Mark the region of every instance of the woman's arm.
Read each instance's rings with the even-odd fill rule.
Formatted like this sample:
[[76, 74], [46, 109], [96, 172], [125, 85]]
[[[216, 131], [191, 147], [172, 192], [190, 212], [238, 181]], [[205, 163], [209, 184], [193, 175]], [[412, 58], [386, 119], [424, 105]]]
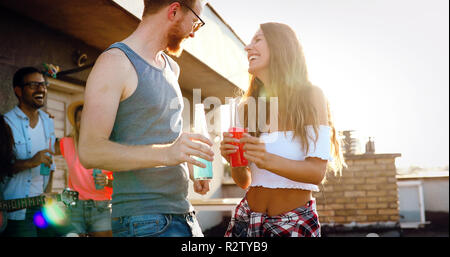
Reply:
[[236, 184], [243, 189], [244, 189], [248, 188], [251, 183], [251, 173], [248, 167], [231, 167], [231, 175]]
[[319, 185], [324, 178], [327, 166], [327, 161], [317, 158], [307, 158], [303, 161], [290, 160], [274, 154], [268, 153], [265, 148], [265, 143], [260, 142], [259, 138], [253, 137], [247, 134], [245, 134], [241, 142], [245, 143], [244, 148], [244, 155], [248, 160], [249, 162], [253, 162], [258, 168], [267, 170], [294, 181]]
[[322, 181], [325, 175], [327, 167], [327, 160], [323, 160], [319, 158], [307, 158], [303, 161], [297, 161], [284, 158], [276, 155], [272, 155], [269, 159], [268, 165], [266, 169], [276, 174], [287, 178], [294, 181], [319, 185]]
[[61, 153], [62, 155], [60, 146], [61, 140], [57, 138], [56, 138], [54, 146], [55, 151], [55, 155], [61, 155]]

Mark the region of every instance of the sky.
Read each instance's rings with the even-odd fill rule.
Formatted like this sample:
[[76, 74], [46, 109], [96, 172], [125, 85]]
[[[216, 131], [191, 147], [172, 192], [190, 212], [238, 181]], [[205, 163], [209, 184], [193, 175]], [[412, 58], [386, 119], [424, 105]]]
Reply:
[[398, 158], [397, 165], [407, 167], [411, 165], [426, 166], [448, 166], [449, 153], [449, 1], [445, 0], [313, 0], [280, 0], [276, 1], [258, 0], [210, 0], [209, 2], [245, 43], [249, 42], [261, 23], [273, 21], [287, 24], [295, 30], [304, 50], [311, 82], [323, 89], [330, 102], [337, 130], [354, 130], [364, 146], [366, 138], [373, 135], [377, 153], [401, 153], [402, 157]]
[[291, 0], [209, 0], [209, 3], [245, 43], [249, 42], [258, 29], [259, 24], [272, 21], [288, 24], [296, 31], [304, 50], [311, 82], [322, 88], [330, 103], [335, 124], [338, 130], [355, 130], [355, 135], [360, 138], [363, 150], [368, 136], [374, 137], [376, 153], [401, 153], [402, 157], [396, 159], [397, 167], [404, 168], [411, 166], [433, 167], [449, 165], [449, 0]]

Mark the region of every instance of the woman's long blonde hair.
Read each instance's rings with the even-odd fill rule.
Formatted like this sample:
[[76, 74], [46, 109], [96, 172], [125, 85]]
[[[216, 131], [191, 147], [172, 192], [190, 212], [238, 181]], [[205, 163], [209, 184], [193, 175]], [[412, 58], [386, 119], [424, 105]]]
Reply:
[[[250, 76], [250, 84], [249, 88], [243, 97], [243, 103], [249, 97], [256, 99], [261, 96], [272, 97], [278, 97], [279, 113], [278, 119], [280, 126], [280, 131], [293, 130], [295, 136], [300, 138], [303, 149], [306, 149], [306, 153], [309, 151], [307, 125], [312, 125], [316, 135], [315, 139], [317, 142], [317, 137], [319, 125], [318, 115], [311, 101], [311, 92], [314, 86], [311, 83], [308, 78], [306, 63], [302, 48], [295, 32], [288, 25], [277, 23], [267, 23], [259, 25], [262, 31], [266, 40], [270, 51], [269, 72], [269, 85], [264, 85], [259, 79], [254, 76]], [[336, 173], [340, 174], [345, 164], [337, 134], [332, 120], [328, 102], [328, 124], [331, 128], [331, 151], [334, 161], [329, 163], [328, 167]], [[248, 127], [248, 117], [244, 114], [245, 126]], [[259, 128], [254, 135], [259, 136]]]

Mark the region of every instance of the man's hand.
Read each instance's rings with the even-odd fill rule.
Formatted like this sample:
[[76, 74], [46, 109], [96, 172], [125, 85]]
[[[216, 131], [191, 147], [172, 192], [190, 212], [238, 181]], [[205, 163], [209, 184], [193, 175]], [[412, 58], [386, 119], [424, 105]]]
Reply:
[[194, 192], [204, 195], [210, 190], [209, 186], [210, 180], [195, 180], [193, 174], [193, 165], [189, 163], [188, 162], [189, 178], [193, 181], [194, 185]]
[[210, 188], [209, 186], [210, 180], [194, 180], [194, 191], [199, 194], [204, 195], [208, 192], [209, 192]]
[[[208, 161], [213, 161], [214, 157], [214, 153], [210, 148], [213, 144], [209, 139], [201, 135], [197, 134], [186, 133], [182, 133], [178, 139], [171, 145], [169, 146], [168, 151], [165, 157], [165, 162], [164, 162], [166, 166], [174, 166], [186, 162], [189, 164], [195, 165], [202, 168], [206, 168], [206, 165], [192, 158], [192, 155]], [[205, 144], [200, 143], [194, 141], [199, 141]], [[205, 145], [206, 143], [209, 147]]]
[[28, 169], [36, 167], [43, 163], [48, 167], [51, 167], [52, 161], [51, 156], [48, 154], [53, 155], [54, 153], [47, 149], [46, 149], [36, 153], [32, 158], [24, 160], [16, 160], [13, 167], [13, 171], [14, 173], [18, 173]]
[[55, 154], [51, 151], [47, 149], [46, 149], [36, 153], [30, 160], [30, 164], [32, 168], [33, 168], [43, 163], [48, 167], [50, 167], [52, 163], [52, 158], [47, 154], [53, 155]]

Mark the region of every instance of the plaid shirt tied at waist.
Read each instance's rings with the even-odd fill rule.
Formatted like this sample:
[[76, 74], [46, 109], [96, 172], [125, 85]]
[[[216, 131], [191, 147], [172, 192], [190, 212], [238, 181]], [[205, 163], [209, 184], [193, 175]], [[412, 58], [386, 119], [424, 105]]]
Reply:
[[246, 196], [236, 207], [234, 216], [231, 220], [224, 237], [320, 237], [320, 225], [316, 209], [315, 200], [308, 201], [305, 205], [288, 212], [274, 216], [269, 216], [264, 213], [251, 212]]

